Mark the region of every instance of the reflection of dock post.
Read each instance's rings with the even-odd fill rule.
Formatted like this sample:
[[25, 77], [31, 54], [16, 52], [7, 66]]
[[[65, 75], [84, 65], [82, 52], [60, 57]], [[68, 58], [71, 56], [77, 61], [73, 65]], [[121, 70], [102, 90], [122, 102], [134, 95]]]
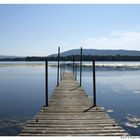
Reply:
[[95, 60], [93, 60], [93, 106], [96, 106], [96, 81], [95, 68]]
[[46, 83], [45, 81], [46, 91], [46, 106], [48, 106], [48, 60], [46, 60], [45, 63], [45, 72], [46, 74], [45, 79]]

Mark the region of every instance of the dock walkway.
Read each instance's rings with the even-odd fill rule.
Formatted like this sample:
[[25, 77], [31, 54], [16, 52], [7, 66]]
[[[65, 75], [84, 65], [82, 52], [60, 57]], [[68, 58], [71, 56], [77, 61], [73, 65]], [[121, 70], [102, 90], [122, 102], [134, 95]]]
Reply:
[[92, 106], [93, 104], [88, 97], [82, 87], [81, 88], [76, 80], [75, 82], [74, 76], [70, 73], [64, 73], [64, 75], [58, 87], [56, 87], [47, 107], [43, 107], [41, 111], [28, 123], [27, 124], [19, 135], [22, 136], [124, 136], [129, 135], [124, 129], [115, 122], [115, 120], [111, 119], [106, 112], [103, 111], [99, 106], [93, 107]]

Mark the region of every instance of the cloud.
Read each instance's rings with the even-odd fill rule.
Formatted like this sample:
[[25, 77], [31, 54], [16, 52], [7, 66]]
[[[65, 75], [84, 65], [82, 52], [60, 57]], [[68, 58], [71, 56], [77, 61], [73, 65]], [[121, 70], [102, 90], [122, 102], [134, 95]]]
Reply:
[[136, 50], [140, 50], [140, 31], [115, 31], [103, 37], [97, 38], [92, 38], [86, 39], [81, 41], [84, 46], [84, 47], [88, 48], [103, 49], [121, 49]]

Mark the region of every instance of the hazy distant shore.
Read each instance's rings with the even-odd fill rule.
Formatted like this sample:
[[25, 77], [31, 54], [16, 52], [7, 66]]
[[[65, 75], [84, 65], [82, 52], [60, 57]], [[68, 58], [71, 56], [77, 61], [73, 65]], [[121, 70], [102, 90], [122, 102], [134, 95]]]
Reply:
[[[140, 70], [140, 63], [130, 64], [132, 63], [126, 64], [128, 63], [121, 63], [117, 62], [119, 63], [107, 63], [103, 64], [97, 63], [95, 65], [97, 69], [108, 69], [106, 70], [112, 69], [130, 70], [128, 69], [132, 70], [130, 69], [135, 70]], [[44, 67], [45, 65], [45, 63], [43, 62], [21, 62], [23, 63], [17, 62], [19, 63], [13, 62], [15, 63], [7, 62], [2, 62], [1, 64], [0, 62], [0, 67], [40, 67], [40, 66]], [[92, 68], [92, 63], [87, 63], [89, 64], [82, 64], [82, 67], [85, 68]], [[49, 63], [48, 65], [51, 67], [57, 67], [57, 63]], [[70, 67], [74, 66], [73, 65], [73, 63], [66, 63], [65, 66]], [[79, 63], [75, 63], [75, 66], [80, 67], [80, 64]], [[60, 66], [64, 66], [64, 64], [62, 63], [60, 63]]]

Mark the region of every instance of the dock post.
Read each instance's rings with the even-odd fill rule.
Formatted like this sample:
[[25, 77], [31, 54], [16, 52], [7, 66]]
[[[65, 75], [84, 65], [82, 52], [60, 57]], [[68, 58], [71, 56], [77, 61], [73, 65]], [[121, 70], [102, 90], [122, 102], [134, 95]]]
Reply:
[[75, 80], [77, 80], [77, 64], [76, 62], [75, 69]]
[[64, 70], [64, 61], [62, 56], [61, 58], [62, 58], [61, 62], [62, 61], [61, 69], [62, 67], [61, 76], [61, 81], [63, 76]]
[[63, 65], [62, 56], [61, 58], [60, 62], [61, 60], [60, 67], [60, 82], [62, 79], [63, 67]]
[[59, 86], [59, 74], [60, 62], [60, 47], [58, 47], [58, 60], [57, 73], [57, 86]]
[[80, 85], [81, 87], [82, 77], [82, 48], [81, 46], [80, 53]]
[[73, 76], [75, 72], [74, 71], [75, 67], [74, 69], [75, 62], [74, 57], [73, 55]]
[[48, 60], [46, 60], [45, 63], [45, 74], [46, 74], [45, 79], [46, 83], [45, 81], [46, 90], [45, 88], [46, 92], [46, 96], [45, 98], [46, 100], [46, 104], [44, 105], [48, 106]]
[[65, 69], [65, 58], [63, 56], [63, 65], [64, 63], [63, 71], [63, 75], [64, 77]]
[[95, 68], [95, 60], [93, 60], [93, 106], [96, 106], [96, 81]]

